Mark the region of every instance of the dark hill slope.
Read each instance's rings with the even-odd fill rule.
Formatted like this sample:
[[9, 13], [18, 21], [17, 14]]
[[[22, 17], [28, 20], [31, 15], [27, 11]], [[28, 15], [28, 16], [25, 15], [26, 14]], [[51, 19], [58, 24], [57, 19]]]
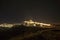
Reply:
[[2, 28], [1, 26], [0, 31], [0, 40], [58, 40], [60, 37], [60, 30], [56, 30], [52, 28], [52, 29], [45, 28], [33, 27], [28, 27], [24, 26], [20, 25], [22, 26], [15, 26], [11, 28]]

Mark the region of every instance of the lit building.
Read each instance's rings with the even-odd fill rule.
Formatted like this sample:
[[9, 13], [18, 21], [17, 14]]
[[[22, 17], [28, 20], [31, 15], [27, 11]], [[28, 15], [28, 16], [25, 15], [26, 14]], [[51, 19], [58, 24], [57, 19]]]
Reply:
[[29, 26], [36, 26], [35, 22], [31, 20], [27, 21], [24, 21], [24, 25]]
[[0, 24], [0, 27], [6, 27], [10, 28], [14, 26], [14, 24], [10, 24], [4, 23], [5, 24]]
[[24, 21], [24, 25], [27, 26], [36, 26], [34, 27], [38, 26], [41, 27], [50, 28], [51, 26], [51, 24], [42, 23], [38, 22], [35, 22], [31, 20], [27, 21]]

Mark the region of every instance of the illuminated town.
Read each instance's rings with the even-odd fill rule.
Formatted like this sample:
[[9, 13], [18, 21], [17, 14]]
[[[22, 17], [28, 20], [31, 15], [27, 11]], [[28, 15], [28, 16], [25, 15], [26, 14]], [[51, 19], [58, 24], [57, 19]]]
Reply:
[[28, 26], [40, 27], [47, 28], [51, 28], [53, 26], [50, 24], [44, 23], [36, 22], [32, 20], [27, 20], [29, 21], [24, 21], [24, 25], [30, 27]]
[[0, 27], [6, 27], [10, 28], [14, 26], [14, 24], [2, 23], [4, 24], [0, 24]]
[[30, 26], [38, 27], [47, 28], [51, 28], [53, 26], [50, 24], [44, 23], [36, 22], [32, 20], [27, 20], [29, 21], [23, 21], [23, 23], [22, 23], [10, 24], [6, 23], [0, 24], [0, 27], [9, 27], [10, 28], [14, 26], [15, 25], [23, 25], [29, 27], [29, 26], [32, 27]]

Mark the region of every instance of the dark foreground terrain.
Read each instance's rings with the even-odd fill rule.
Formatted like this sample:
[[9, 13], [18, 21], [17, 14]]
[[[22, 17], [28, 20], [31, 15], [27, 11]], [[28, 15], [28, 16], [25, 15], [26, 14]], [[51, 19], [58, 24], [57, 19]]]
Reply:
[[53, 28], [47, 29], [49, 28], [45, 28], [33, 27], [27, 27], [20, 25], [22, 26], [15, 26], [11, 28], [6, 28], [0, 27], [0, 40], [60, 40], [60, 30], [57, 30]]

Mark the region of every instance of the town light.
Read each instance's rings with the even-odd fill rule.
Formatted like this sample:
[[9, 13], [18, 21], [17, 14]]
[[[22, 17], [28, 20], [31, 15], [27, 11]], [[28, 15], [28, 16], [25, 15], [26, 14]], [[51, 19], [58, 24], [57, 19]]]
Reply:
[[30, 25], [35, 26], [40, 25], [42, 27], [46, 26], [47, 28], [47, 26], [50, 27], [51, 27], [51, 24], [42, 23], [38, 22], [35, 22], [31, 20], [27, 21], [24, 21], [24, 25], [26, 22], [26, 25], [32, 26]]

